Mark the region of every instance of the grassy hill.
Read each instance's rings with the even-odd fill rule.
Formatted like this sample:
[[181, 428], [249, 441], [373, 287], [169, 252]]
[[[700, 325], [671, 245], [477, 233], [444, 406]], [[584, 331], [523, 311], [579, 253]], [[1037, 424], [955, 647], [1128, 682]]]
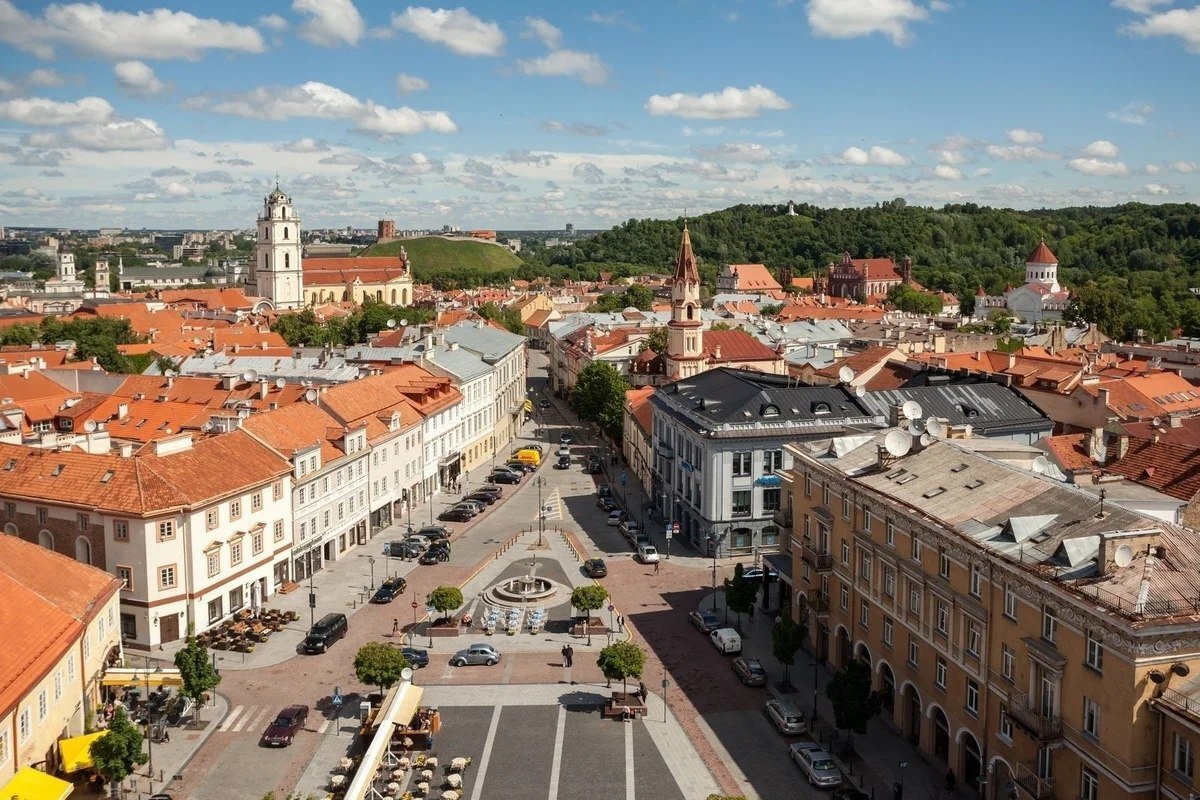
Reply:
[[359, 255], [366, 256], [396, 256], [402, 247], [407, 251], [417, 280], [428, 280], [430, 276], [452, 271], [469, 270], [488, 272], [512, 271], [521, 266], [522, 261], [505, 247], [472, 240], [453, 240], [435, 236], [430, 236], [393, 241], [372, 245]]

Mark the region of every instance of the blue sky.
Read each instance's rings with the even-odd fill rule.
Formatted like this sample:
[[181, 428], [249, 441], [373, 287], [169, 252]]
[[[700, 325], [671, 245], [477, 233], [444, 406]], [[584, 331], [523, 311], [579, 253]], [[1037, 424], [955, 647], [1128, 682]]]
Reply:
[[282, 0], [278, 4], [178, 1], [166, 6], [119, 2], [47, 4], [0, 0], [0, 225], [247, 228], [276, 172], [309, 227], [371, 226], [378, 217], [395, 218], [398, 227], [606, 227], [632, 217], [694, 214], [743, 202], [806, 201], [828, 206], [866, 205], [900, 196], [920, 205], [967, 201], [1016, 207], [1200, 200], [1200, 4], [1195, 0], [652, 0], [648, 2], [479, 2], [464, 6], [413, 6], [353, 0]]

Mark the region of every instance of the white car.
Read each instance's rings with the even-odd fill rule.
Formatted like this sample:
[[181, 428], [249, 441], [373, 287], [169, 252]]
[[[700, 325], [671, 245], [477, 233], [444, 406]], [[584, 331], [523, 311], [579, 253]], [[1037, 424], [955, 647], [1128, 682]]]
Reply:
[[647, 564], [659, 562], [660, 557], [655, 547], [651, 545], [641, 545], [638, 549], [637, 554], [637, 558], [643, 563]]
[[618, 526], [626, 517], [626, 513], [621, 510], [614, 510], [609, 512], [609, 514], [606, 520], [606, 525], [611, 526]]

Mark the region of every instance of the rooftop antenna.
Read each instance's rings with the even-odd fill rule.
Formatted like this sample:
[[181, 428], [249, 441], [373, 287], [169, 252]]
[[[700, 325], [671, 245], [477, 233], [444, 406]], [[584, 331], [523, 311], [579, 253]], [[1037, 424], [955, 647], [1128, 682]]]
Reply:
[[1102, 487], [1099, 492], [1099, 511], [1096, 518], [1102, 518], [1104, 515], [1104, 505], [1106, 497], [1106, 490]]

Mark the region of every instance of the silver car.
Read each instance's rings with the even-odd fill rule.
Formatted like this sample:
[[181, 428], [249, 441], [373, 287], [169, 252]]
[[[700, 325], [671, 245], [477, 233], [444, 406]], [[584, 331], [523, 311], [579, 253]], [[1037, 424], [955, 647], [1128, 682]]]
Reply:
[[497, 664], [501, 658], [501, 654], [495, 648], [488, 644], [474, 644], [455, 653], [450, 661], [451, 665], [459, 667], [469, 665], [486, 665], [491, 666]]
[[805, 774], [810, 784], [824, 788], [839, 786], [842, 782], [842, 775], [828, 752], [815, 742], [808, 741], [795, 743], [789, 746], [790, 756]]
[[786, 735], [799, 735], [807, 732], [807, 725], [802, 712], [789, 702], [777, 699], [772, 699], [765, 702], [764, 711], [780, 733]]

